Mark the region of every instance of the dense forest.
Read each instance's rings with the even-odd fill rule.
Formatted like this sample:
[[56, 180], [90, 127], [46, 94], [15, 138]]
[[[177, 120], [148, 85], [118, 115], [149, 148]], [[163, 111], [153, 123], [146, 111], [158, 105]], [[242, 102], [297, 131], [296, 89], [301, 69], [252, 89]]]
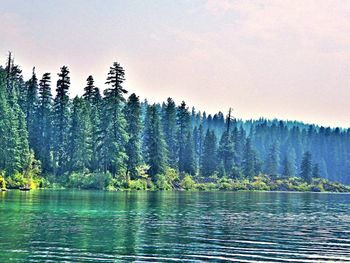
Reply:
[[[31, 184], [38, 183], [42, 186], [55, 184], [69, 187], [118, 188], [128, 185], [137, 188], [147, 188], [151, 183], [160, 188], [187, 186], [193, 183], [210, 183], [216, 180], [250, 180], [259, 175], [266, 175], [272, 178], [300, 178], [306, 182], [311, 182], [315, 178], [323, 178], [343, 183], [350, 184], [350, 130], [309, 125], [297, 122], [261, 119], [245, 121], [235, 118], [234, 113], [230, 108], [226, 114], [219, 112], [213, 115], [198, 111], [194, 108], [190, 109], [183, 100], [178, 106], [170, 97], [163, 104], [150, 104], [146, 101], [141, 101], [136, 94], [127, 95], [127, 91], [123, 86], [125, 71], [117, 61], [111, 66], [106, 79], [107, 88], [102, 92], [94, 84], [93, 76], [88, 76], [83, 96], [69, 97], [70, 79], [70, 72], [67, 66], [61, 67], [56, 85], [52, 85], [50, 73], [45, 73], [39, 81], [34, 68], [30, 80], [24, 80], [19, 66], [15, 64], [10, 53], [5, 66], [0, 68], [0, 176], [12, 187], [18, 187], [31, 179]], [[55, 86], [55, 97], [51, 87]]]

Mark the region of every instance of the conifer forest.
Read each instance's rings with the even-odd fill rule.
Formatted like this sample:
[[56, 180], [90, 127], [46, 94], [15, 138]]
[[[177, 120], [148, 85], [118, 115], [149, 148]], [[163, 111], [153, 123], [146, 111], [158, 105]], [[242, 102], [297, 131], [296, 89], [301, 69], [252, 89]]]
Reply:
[[227, 189], [294, 190], [310, 187], [319, 191], [350, 184], [350, 129], [326, 127], [294, 121], [260, 119], [256, 120], [241, 120], [232, 109], [212, 114], [190, 108], [184, 100], [178, 104], [170, 97], [162, 103], [150, 103], [146, 100], [141, 101], [137, 94], [129, 94], [123, 85], [126, 75], [122, 65], [115, 61], [106, 73], [106, 89], [102, 91], [94, 85], [94, 77], [88, 75], [82, 96], [70, 97], [70, 69], [63, 65], [58, 71], [58, 82], [52, 84], [50, 72], [38, 77], [34, 68], [30, 79], [23, 78], [21, 69], [9, 54], [7, 61], [0, 69], [0, 183], [9, 188], [17, 188], [29, 183], [33, 187], [58, 187], [104, 189], [212, 189], [216, 188]]

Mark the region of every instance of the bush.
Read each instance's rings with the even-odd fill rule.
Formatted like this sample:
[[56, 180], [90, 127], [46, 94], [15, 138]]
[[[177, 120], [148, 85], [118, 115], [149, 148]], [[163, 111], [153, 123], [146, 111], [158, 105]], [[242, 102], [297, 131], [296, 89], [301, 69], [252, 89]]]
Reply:
[[311, 191], [314, 192], [324, 192], [324, 189], [322, 184], [318, 184], [316, 185], [312, 185], [310, 188]]
[[6, 182], [4, 177], [2, 173], [0, 171], [0, 190], [6, 190]]
[[130, 179], [129, 184], [128, 186], [130, 190], [147, 190], [147, 180], [143, 179], [138, 179], [136, 180], [131, 180]]
[[98, 172], [96, 173], [73, 173], [69, 175], [68, 183], [68, 187], [72, 188], [85, 189], [105, 189], [110, 186], [112, 181], [112, 177], [110, 173], [106, 173]]
[[232, 184], [232, 190], [236, 191], [241, 190], [248, 190], [249, 188], [249, 181], [247, 180], [241, 180], [237, 181], [234, 181]]
[[7, 178], [7, 184], [8, 188], [12, 188], [17, 189], [26, 185], [27, 185], [28, 181], [21, 173], [17, 172]]
[[201, 191], [209, 191], [217, 189], [217, 187], [215, 183], [202, 183], [194, 185], [197, 187], [195, 188]]
[[156, 175], [155, 176], [155, 185], [157, 189], [162, 190], [170, 190], [172, 189], [172, 185], [170, 184], [165, 176], [166, 175], [158, 174]]
[[296, 189], [294, 190], [302, 192], [306, 192], [312, 190], [309, 188], [311, 188], [309, 184], [307, 183], [302, 183], [293, 187]]
[[222, 182], [220, 183], [219, 184], [219, 189], [222, 190], [232, 190], [233, 188], [232, 184], [231, 184], [227, 182]]
[[253, 190], [268, 191], [270, 190], [270, 188], [265, 182], [258, 180], [251, 183], [251, 189]]
[[195, 189], [195, 184], [196, 186], [195, 182], [190, 175], [186, 175], [182, 180], [180, 184], [181, 185], [183, 189], [187, 190], [191, 190]]
[[171, 184], [174, 182], [178, 182], [179, 180], [179, 175], [177, 171], [175, 169], [171, 168], [167, 168], [165, 172], [165, 177], [167, 181]]

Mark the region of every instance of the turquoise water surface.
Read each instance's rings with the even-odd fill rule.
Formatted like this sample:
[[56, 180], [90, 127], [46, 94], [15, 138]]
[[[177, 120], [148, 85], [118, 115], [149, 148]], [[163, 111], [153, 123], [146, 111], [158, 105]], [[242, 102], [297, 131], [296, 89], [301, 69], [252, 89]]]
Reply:
[[194, 262], [350, 262], [350, 194], [253, 192], [116, 192], [94, 191], [34, 190], [27, 192], [14, 191], [0, 192], [0, 262]]

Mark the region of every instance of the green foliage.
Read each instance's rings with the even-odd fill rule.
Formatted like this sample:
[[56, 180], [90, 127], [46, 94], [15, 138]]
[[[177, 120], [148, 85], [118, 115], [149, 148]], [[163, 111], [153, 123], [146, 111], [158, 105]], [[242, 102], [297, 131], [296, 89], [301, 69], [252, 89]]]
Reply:
[[165, 176], [165, 175], [160, 174], [156, 174], [155, 177], [155, 185], [157, 189], [162, 190], [172, 190], [172, 186], [170, 182], [169, 182]]
[[9, 176], [6, 178], [7, 182], [7, 187], [10, 189], [18, 189], [18, 188], [26, 186], [28, 182], [27, 178], [25, 178], [23, 174], [18, 172], [15, 172], [15, 173], [10, 176]]
[[92, 144], [92, 134], [91, 130], [92, 128], [92, 124], [90, 118], [89, 110], [88, 106], [86, 102], [83, 98], [75, 97], [73, 101], [72, 124], [71, 126], [70, 137], [71, 138], [69, 147], [70, 149], [70, 171], [82, 171], [87, 168], [91, 167], [92, 151], [93, 153]]
[[53, 145], [54, 161], [53, 166], [55, 175], [61, 176], [68, 169], [69, 143], [70, 118], [69, 114], [70, 108], [69, 110], [70, 103], [69, 99], [68, 92], [70, 86], [70, 82], [69, 71], [67, 67], [63, 66], [58, 74], [59, 78], [57, 82], [56, 95], [54, 100], [53, 111], [53, 120], [52, 124], [53, 134]]
[[6, 190], [6, 183], [4, 173], [3, 171], [0, 171], [0, 190]]
[[125, 147], [128, 140], [129, 139], [126, 130], [127, 123], [126, 122], [124, 113], [122, 109], [125, 100], [123, 96], [127, 92], [122, 85], [124, 81], [124, 70], [118, 62], [114, 62], [112, 67], [110, 67], [106, 83], [110, 85], [110, 87], [104, 91], [104, 95], [101, 124], [101, 132], [100, 136], [101, 140], [100, 153], [100, 168], [104, 171], [110, 171], [114, 177], [119, 173], [123, 172], [126, 173], [127, 169], [126, 165], [127, 155], [125, 151]]
[[81, 173], [75, 172], [71, 174], [70, 173], [67, 185], [69, 188], [88, 189], [94, 189], [98, 190], [105, 189], [111, 185], [112, 181], [112, 175], [109, 173], [98, 172], [94, 173]]
[[[141, 102], [136, 94], [132, 94], [126, 102], [124, 95], [128, 92], [123, 86], [125, 75], [124, 70], [118, 62], [113, 63], [108, 74], [106, 83], [108, 87], [102, 97], [91, 76], [88, 77], [83, 96], [70, 99], [68, 92], [70, 85], [69, 69], [64, 65], [58, 75], [55, 98], [52, 102], [50, 73], [44, 74], [39, 84], [34, 70], [31, 78], [25, 82], [20, 69], [14, 63], [10, 54], [6, 68], [0, 67], [0, 170], [6, 172], [6, 176], [2, 175], [8, 187], [18, 187], [28, 185], [32, 187], [50, 187], [65, 186], [77, 188], [120, 190], [127, 189], [164, 189], [211, 190], [216, 189], [231, 190], [324, 191], [348, 191], [349, 187], [320, 178], [325, 177], [333, 180], [350, 183], [350, 177], [345, 176], [350, 172], [348, 146], [350, 130], [334, 129], [303, 124], [298, 122], [268, 121], [263, 119], [244, 121], [233, 118], [231, 109], [225, 121], [223, 113], [219, 112], [213, 115], [189, 110], [184, 101], [178, 107], [170, 97], [166, 103], [149, 105], [147, 101]], [[270, 176], [261, 175], [262, 170]], [[313, 164], [311, 154], [317, 162]], [[300, 174], [301, 179], [293, 176]], [[260, 160], [260, 156], [264, 159], [264, 164]]]
[[140, 137], [141, 131], [141, 106], [138, 97], [133, 93], [128, 99], [127, 103], [125, 107], [125, 115], [127, 123], [126, 130], [129, 136], [129, 139], [126, 145], [126, 153], [128, 157], [127, 160], [127, 168], [128, 176], [132, 179], [136, 179], [138, 175], [137, 167], [140, 165], [141, 161]]
[[225, 131], [224, 131], [220, 140], [218, 151], [218, 157], [220, 158], [222, 165], [222, 170], [223, 170], [221, 174], [224, 176], [226, 175], [228, 176], [232, 176], [234, 177], [231, 172], [232, 172], [233, 163], [234, 159], [234, 144], [232, 138], [232, 137], [229, 132]]
[[157, 181], [154, 175], [164, 174], [166, 168], [167, 160], [166, 144], [162, 133], [160, 120], [156, 105], [155, 104], [147, 108], [147, 122], [145, 128], [145, 132], [144, 136], [146, 141], [144, 142], [146, 155], [145, 157], [147, 165], [149, 165], [149, 169], [148, 172], [151, 177], [153, 181]]
[[270, 189], [270, 188], [264, 181], [258, 180], [253, 181], [250, 185], [250, 189], [255, 190], [265, 191], [269, 191]]
[[173, 182], [178, 182], [179, 180], [179, 176], [178, 172], [174, 169], [169, 167], [167, 167], [165, 171], [165, 177], [167, 181], [171, 184], [175, 183]]
[[311, 182], [312, 176], [312, 157], [310, 152], [308, 151], [304, 153], [302, 161], [300, 171], [301, 169], [301, 173], [300, 175], [303, 179], [309, 183]]
[[201, 169], [200, 171], [203, 176], [210, 176], [214, 174], [216, 170], [217, 166], [217, 159], [216, 150], [217, 152], [216, 145], [216, 136], [214, 132], [208, 129], [204, 140], [203, 147], [203, 154], [201, 160]]
[[52, 168], [51, 152], [52, 146], [52, 117], [51, 119], [52, 111], [52, 97], [50, 84], [51, 82], [51, 78], [50, 73], [44, 73], [40, 81], [39, 86], [39, 102], [37, 114], [38, 122], [38, 140], [39, 144], [38, 147], [39, 149], [35, 152], [41, 162], [43, 171], [47, 173], [51, 172]]
[[148, 186], [147, 180], [143, 179], [138, 179], [136, 180], [130, 180], [128, 184], [128, 189], [133, 190], [147, 190]]
[[164, 137], [167, 147], [168, 158], [169, 166], [173, 168], [177, 168], [178, 165], [177, 160], [177, 142], [176, 138], [177, 132], [176, 107], [176, 105], [174, 101], [170, 98], [168, 98], [166, 103], [163, 107], [162, 119], [163, 125], [163, 129]]
[[243, 169], [243, 173], [247, 178], [251, 178], [258, 173], [258, 165], [257, 156], [255, 151], [251, 143], [251, 139], [249, 138], [246, 139], [246, 143], [245, 145], [242, 163]]
[[[278, 144], [277, 143], [273, 143], [270, 147], [267, 158], [266, 163], [266, 173], [272, 175], [276, 175], [278, 174], [279, 156]], [[287, 172], [290, 173], [290, 171]]]
[[184, 175], [186, 176], [182, 179], [180, 184], [183, 189], [188, 190], [194, 190], [196, 186], [195, 182], [190, 175]]

